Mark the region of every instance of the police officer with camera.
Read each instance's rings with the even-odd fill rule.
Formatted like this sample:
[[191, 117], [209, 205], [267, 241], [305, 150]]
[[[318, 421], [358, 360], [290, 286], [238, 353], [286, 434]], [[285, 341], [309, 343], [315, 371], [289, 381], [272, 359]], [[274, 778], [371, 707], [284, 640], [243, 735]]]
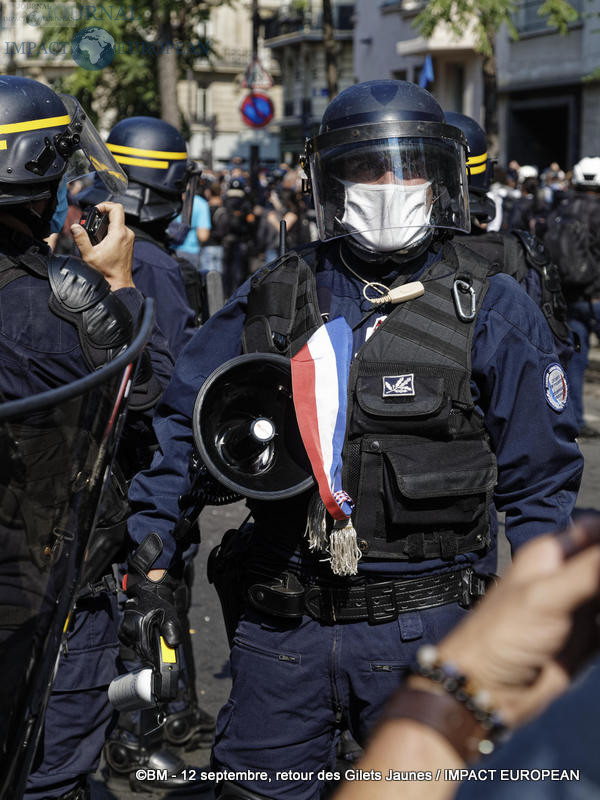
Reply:
[[[46, 243], [56, 206], [59, 184], [95, 170], [111, 195], [123, 193], [128, 181], [75, 98], [58, 94], [37, 81], [15, 76], [0, 77], [0, 327], [2, 343], [0, 362], [0, 397], [5, 401], [25, 398], [68, 383], [93, 372], [119, 354], [134, 337], [143, 298], [133, 283], [131, 268], [133, 234], [125, 226], [122, 206], [111, 202], [101, 203], [96, 211], [107, 216], [106, 236], [94, 246], [81, 224], [73, 226], [72, 233], [82, 257], [54, 256]], [[105, 734], [113, 715], [105, 690], [117, 673], [116, 594], [107, 594], [102, 570], [76, 601], [46, 714], [45, 726], [24, 796], [30, 798], [87, 797], [86, 776], [97, 768]], [[149, 424], [145, 411], [156, 402], [170, 374], [173, 363], [162, 335], [156, 330], [140, 364], [129, 407], [138, 427]], [[118, 483], [104, 512], [104, 521], [112, 525], [120, 514]], [[29, 498], [23, 498], [25, 520]], [[9, 493], [3, 493], [3, 502], [10, 502]], [[51, 508], [55, 498], [48, 496], [47, 505]]]
[[[299, 430], [321, 431], [322, 414], [334, 419], [347, 400], [340, 430], [307, 452], [320, 487], [269, 496], [269, 471], [286, 462], [287, 435], [270, 437], [268, 397], [252, 425], [267, 444], [244, 473], [231, 448], [220, 447], [231, 423], [214, 404], [198, 450], [222, 450], [224, 472], [237, 469], [239, 486], [264, 477], [263, 499], [247, 499], [254, 520], [236, 535], [245, 542], [244, 575], [228, 592], [240, 591], [241, 617], [233, 622], [232, 695], [218, 716], [212, 764], [237, 774], [219, 788], [219, 798], [318, 798], [334, 760], [336, 738], [345, 727], [362, 743], [421, 643], [438, 640], [483, 593], [497, 561], [495, 508], [506, 513], [506, 532], [514, 550], [530, 538], [568, 522], [583, 471], [565, 381], [546, 322], [517, 283], [501, 273], [488, 277], [488, 263], [451, 238], [455, 231], [469, 231], [465, 139], [460, 130], [446, 123], [441, 107], [426, 90], [404, 81], [378, 80], [354, 85], [337, 96], [325, 110], [319, 134], [306, 145], [320, 241], [265, 266], [197, 333], [179, 361], [154, 419], [161, 455], [131, 483], [129, 533], [135, 544], [136, 595], [130, 599], [120, 634], [131, 645], [144, 643], [144, 621], [159, 586], [168, 587], [180, 566], [180, 503], [194, 479], [194, 406], [199, 388], [228, 372], [227, 362], [245, 353], [254, 355], [246, 374], [226, 381], [228, 396], [251, 397], [257, 357], [287, 356], [310, 365], [304, 392], [293, 391], [295, 408], [311, 397], [317, 421], [305, 418]], [[337, 452], [341, 462], [341, 488], [325, 491], [323, 459]], [[286, 397], [285, 385], [277, 381], [270, 392], [272, 410]], [[333, 329], [346, 336], [339, 348]]]

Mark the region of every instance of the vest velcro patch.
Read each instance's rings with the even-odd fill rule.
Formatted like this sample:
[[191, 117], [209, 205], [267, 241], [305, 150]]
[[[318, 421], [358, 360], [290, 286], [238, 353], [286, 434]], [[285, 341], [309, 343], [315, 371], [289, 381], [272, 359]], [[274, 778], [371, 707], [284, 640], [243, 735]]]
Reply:
[[383, 376], [383, 389], [382, 396], [385, 397], [415, 396], [414, 381], [414, 373], [407, 374], [394, 376]]

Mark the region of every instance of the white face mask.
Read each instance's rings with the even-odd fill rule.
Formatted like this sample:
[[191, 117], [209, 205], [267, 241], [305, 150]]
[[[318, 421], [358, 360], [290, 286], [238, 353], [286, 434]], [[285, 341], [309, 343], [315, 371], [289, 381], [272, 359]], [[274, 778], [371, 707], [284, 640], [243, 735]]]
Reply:
[[431, 201], [427, 195], [431, 182], [414, 185], [389, 183], [385, 184], [363, 184], [346, 181], [340, 181], [345, 186], [345, 210], [341, 222], [348, 231], [357, 231], [351, 234], [355, 240], [364, 247], [375, 252], [391, 252], [409, 249], [422, 240], [429, 230], [429, 220], [431, 213]]

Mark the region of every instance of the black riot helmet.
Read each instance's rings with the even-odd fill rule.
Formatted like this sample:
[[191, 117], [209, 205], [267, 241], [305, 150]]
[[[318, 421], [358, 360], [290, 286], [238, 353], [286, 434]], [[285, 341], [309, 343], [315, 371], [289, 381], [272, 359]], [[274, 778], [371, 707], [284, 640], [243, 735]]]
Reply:
[[349, 237], [347, 241], [362, 257], [375, 261], [390, 257], [410, 258], [428, 246], [436, 230], [451, 229], [468, 232], [470, 228], [465, 164], [466, 142], [461, 131], [447, 124], [441, 107], [428, 91], [410, 82], [391, 80], [375, 80], [354, 85], [340, 93], [329, 105], [324, 114], [318, 135], [306, 143], [305, 163], [309, 169], [320, 239], [325, 241], [342, 236]]
[[107, 139], [107, 147], [128, 175], [129, 183], [126, 194], [116, 199], [123, 204], [125, 213], [143, 223], [161, 220], [170, 221], [182, 210], [182, 194], [187, 190], [192, 202], [195, 186], [188, 186], [192, 177], [200, 174], [188, 157], [185, 139], [174, 126], [158, 118], [139, 116], [122, 120], [113, 127]]
[[469, 197], [470, 213], [481, 222], [487, 222], [494, 218], [496, 211], [494, 202], [486, 196], [491, 184], [493, 169], [493, 160], [489, 158], [487, 150], [487, 143], [484, 130], [475, 120], [468, 116], [457, 112], [446, 112], [445, 116], [448, 123], [460, 129], [466, 138], [469, 150], [467, 162], [467, 173], [469, 189]]
[[[68, 95], [58, 95], [48, 87], [34, 80], [17, 76], [2, 75], [0, 79], [0, 206], [10, 206], [12, 215], [20, 215], [30, 226], [36, 235], [46, 235], [45, 228], [54, 210], [57, 189], [61, 178], [70, 181], [96, 171], [110, 192], [123, 192], [127, 185], [126, 177], [103, 143], [98, 133], [76, 99]], [[31, 209], [29, 204], [46, 199], [50, 200], [41, 215]]]

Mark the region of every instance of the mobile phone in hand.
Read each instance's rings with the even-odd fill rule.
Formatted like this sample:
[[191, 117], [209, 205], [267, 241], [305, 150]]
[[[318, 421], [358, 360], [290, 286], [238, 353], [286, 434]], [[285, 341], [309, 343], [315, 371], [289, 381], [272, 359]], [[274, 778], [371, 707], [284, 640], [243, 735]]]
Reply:
[[99, 211], [97, 207], [93, 206], [84, 213], [79, 222], [86, 231], [93, 246], [101, 242], [106, 235], [108, 230], [109, 221], [108, 214], [104, 214]]

